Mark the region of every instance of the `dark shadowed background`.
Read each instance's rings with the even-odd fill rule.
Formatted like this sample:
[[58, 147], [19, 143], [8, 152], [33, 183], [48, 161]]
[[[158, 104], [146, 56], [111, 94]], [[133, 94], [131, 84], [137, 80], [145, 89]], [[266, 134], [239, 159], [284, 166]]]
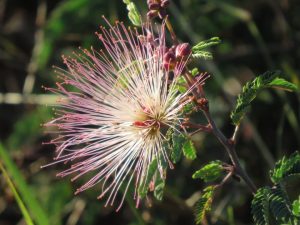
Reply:
[[[61, 66], [61, 54], [69, 55], [80, 46], [87, 47], [100, 45], [94, 32], [98, 30], [98, 26], [105, 24], [101, 16], [105, 15], [109, 21], [121, 20], [128, 24], [126, 7], [121, 0], [0, 0], [0, 140], [3, 147], [0, 146], [0, 162], [4, 162], [11, 177], [34, 218], [39, 217], [37, 224], [63, 225], [135, 225], [142, 224], [165, 225], [187, 225], [194, 224], [193, 205], [200, 195], [200, 190], [205, 186], [202, 182], [191, 178], [192, 173], [206, 162], [216, 159], [229, 161], [223, 149], [213, 136], [202, 134], [195, 135], [193, 139], [198, 149], [197, 160], [191, 161], [184, 159], [172, 170], [168, 173], [167, 185], [163, 201], [159, 202], [151, 196], [136, 210], [130, 196], [119, 213], [115, 213], [113, 208], [103, 208], [104, 202], [96, 199], [101, 187], [96, 187], [74, 197], [74, 191], [83, 180], [73, 183], [68, 179], [59, 179], [54, 175], [64, 166], [54, 166], [40, 170], [40, 166], [50, 162], [54, 155], [54, 146], [40, 144], [52, 138], [46, 134], [40, 125], [52, 117], [51, 105], [55, 103], [55, 96], [44, 91], [41, 86], [53, 87], [56, 79], [51, 65]], [[205, 88], [210, 101], [211, 111], [219, 126], [230, 137], [234, 128], [230, 121], [229, 115], [242, 85], [252, 78], [268, 70], [281, 70], [284, 78], [299, 85], [300, 61], [300, 0], [174, 0], [169, 8], [170, 18], [180, 39], [184, 42], [196, 43], [214, 36], [219, 36], [222, 40], [222, 44], [212, 48], [214, 59], [210, 61], [199, 61], [197, 64], [201, 70], [209, 72], [211, 76]], [[276, 160], [299, 149], [300, 143], [300, 98], [297, 94], [272, 90], [267, 90], [260, 93], [242, 126], [237, 145], [237, 151], [245, 167], [258, 186], [269, 185], [268, 172]], [[232, 225], [240, 225], [253, 224], [250, 214], [251, 195], [245, 184], [232, 180], [215, 196], [212, 213], [207, 217], [207, 224]], [[23, 218], [12, 193], [0, 173], [0, 225], [25, 224]], [[135, 0], [141, 12], [146, 12], [146, 1]], [[298, 194], [299, 183], [290, 187], [292, 196]]]

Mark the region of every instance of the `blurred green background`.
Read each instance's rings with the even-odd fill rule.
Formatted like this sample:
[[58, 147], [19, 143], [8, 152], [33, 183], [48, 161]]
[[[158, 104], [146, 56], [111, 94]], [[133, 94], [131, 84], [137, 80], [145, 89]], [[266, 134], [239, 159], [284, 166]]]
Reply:
[[[150, 197], [136, 210], [130, 195], [121, 210], [116, 214], [113, 208], [103, 208], [104, 202], [95, 199], [101, 188], [93, 188], [75, 197], [73, 193], [79, 183], [72, 184], [68, 179], [58, 179], [55, 175], [64, 166], [58, 165], [40, 170], [40, 166], [51, 162], [54, 155], [54, 146], [40, 144], [51, 139], [40, 125], [52, 117], [51, 105], [55, 102], [55, 96], [44, 92], [40, 85], [51, 87], [55, 81], [52, 65], [62, 66], [60, 55], [69, 55], [80, 46], [87, 47], [100, 45], [94, 33], [104, 22], [100, 15], [104, 15], [111, 21], [118, 19], [129, 25], [126, 8], [121, 0], [0, 0], [0, 163], [4, 165], [34, 220], [37, 225], [128, 225], [148, 224], [163, 225], [187, 225], [194, 224], [193, 210], [192, 206], [199, 197], [204, 184], [200, 181], [191, 179], [192, 173], [206, 162], [216, 159], [228, 160], [223, 148], [213, 136], [201, 134], [192, 137], [198, 149], [198, 157], [196, 161], [183, 160], [172, 170], [168, 173], [167, 185], [163, 201], [159, 202]], [[268, 70], [281, 69], [285, 78], [299, 85], [300, 61], [300, 0], [174, 0], [169, 8], [170, 18], [180, 39], [185, 42], [195, 43], [213, 36], [218, 36], [223, 40], [221, 45], [213, 48], [214, 61], [199, 61], [196, 65], [204, 71], [208, 71], [211, 75], [205, 88], [208, 95], [213, 116], [226, 135], [230, 136], [234, 129], [228, 117], [242, 85], [251, 78]], [[260, 93], [242, 126], [237, 145], [237, 151], [245, 167], [258, 186], [269, 184], [268, 173], [275, 160], [298, 149], [300, 145], [300, 95], [269, 90]], [[208, 216], [205, 224], [236, 225], [253, 224], [250, 214], [251, 195], [244, 184], [233, 181], [225, 185], [214, 200], [212, 213]], [[0, 225], [25, 224], [13, 194], [2, 174], [0, 174]], [[139, 8], [145, 15], [146, 9], [146, 1], [135, 0]], [[291, 195], [299, 194], [299, 183], [290, 186]]]

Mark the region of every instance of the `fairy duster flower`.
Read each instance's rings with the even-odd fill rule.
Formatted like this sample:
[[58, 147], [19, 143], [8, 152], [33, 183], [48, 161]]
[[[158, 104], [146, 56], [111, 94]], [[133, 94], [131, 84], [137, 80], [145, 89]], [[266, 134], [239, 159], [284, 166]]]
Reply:
[[102, 190], [99, 198], [106, 197], [106, 205], [113, 203], [119, 190], [122, 189], [123, 197], [120, 202], [121, 207], [130, 184], [134, 182], [135, 190], [133, 194], [138, 204], [140, 197], [137, 189], [143, 185], [150, 185], [145, 183], [150, 163], [155, 159], [157, 160], [157, 170], [162, 179], [165, 179], [162, 161], [172, 164], [168, 159], [168, 154], [163, 146], [166, 129], [178, 129], [182, 120], [182, 109], [189, 101], [187, 97], [189, 90], [185, 93], [178, 93], [176, 86], [177, 80], [185, 65], [184, 61], [178, 63], [172, 73], [165, 68], [163, 60], [166, 49], [164, 24], [158, 31], [156, 36], [151, 25], [145, 25], [139, 34], [137, 30], [127, 29], [121, 22], [107, 29], [101, 27], [101, 34], [97, 33], [104, 50], [82, 50], [71, 57], [63, 57], [67, 70], [57, 68], [60, 81], [55, 88], [47, 88], [51, 91], [62, 95], [56, 110], [56, 118], [45, 125], [58, 127], [59, 136], [50, 142], [56, 145], [57, 154], [54, 163], [61, 163], [70, 164], [69, 168], [58, 174], [58, 176], [73, 175], [72, 181], [86, 174], [89, 179], [84, 185], [77, 189], [77, 193], [99, 184]]

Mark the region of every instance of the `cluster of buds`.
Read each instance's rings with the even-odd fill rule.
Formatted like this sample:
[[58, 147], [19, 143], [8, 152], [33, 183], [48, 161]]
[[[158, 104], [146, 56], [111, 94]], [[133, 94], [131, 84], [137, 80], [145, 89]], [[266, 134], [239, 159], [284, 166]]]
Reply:
[[147, 0], [148, 8], [149, 8], [149, 12], [147, 14], [148, 18], [152, 19], [158, 16], [161, 19], [165, 18], [167, 14], [166, 11], [167, 6], [171, 3], [170, 2], [169, 0]]
[[164, 60], [164, 65], [165, 69], [169, 70], [173, 70], [177, 64], [183, 61], [187, 60], [191, 53], [191, 48], [189, 44], [187, 43], [182, 43], [172, 47], [165, 53], [163, 60]]

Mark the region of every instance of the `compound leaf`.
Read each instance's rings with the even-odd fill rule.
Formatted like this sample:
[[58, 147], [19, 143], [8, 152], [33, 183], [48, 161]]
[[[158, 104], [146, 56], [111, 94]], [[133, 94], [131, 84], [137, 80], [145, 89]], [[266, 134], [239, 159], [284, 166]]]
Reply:
[[193, 140], [187, 139], [186, 139], [185, 143], [183, 145], [183, 153], [185, 157], [192, 160], [196, 159], [197, 155], [196, 154], [196, 149], [192, 141]]
[[270, 189], [269, 198], [270, 209], [273, 215], [276, 219], [278, 221], [282, 223], [290, 223], [295, 219], [293, 214], [292, 213], [292, 208], [286, 193], [285, 192], [278, 184]]
[[300, 177], [300, 155], [298, 151], [294, 153], [289, 157], [284, 157], [279, 161], [276, 164], [274, 169], [270, 171], [270, 176], [272, 181], [276, 184], [284, 181], [290, 178]]
[[262, 187], [264, 188], [260, 188], [256, 193], [252, 201], [251, 208], [251, 212], [253, 216], [254, 221], [256, 225], [269, 225], [270, 216], [269, 213], [269, 201], [268, 197], [270, 192], [270, 189], [267, 187]]
[[255, 98], [260, 90], [271, 87], [274, 88], [279, 88], [290, 91], [294, 91], [298, 90], [297, 86], [283, 79], [277, 77], [281, 74], [280, 73], [279, 71], [268, 71], [249, 82], [243, 87], [242, 92], [238, 97], [236, 106], [234, 110], [233, 110], [231, 114], [231, 118], [234, 124], [237, 125], [240, 123], [245, 114], [248, 110], [251, 103]]
[[208, 187], [204, 189], [204, 193], [196, 203], [195, 206], [195, 218], [196, 224], [201, 224], [202, 221], [204, 217], [211, 209], [212, 202], [213, 198], [214, 190], [215, 192], [215, 187], [213, 186], [208, 186]]
[[219, 178], [222, 174], [223, 171], [222, 162], [218, 160], [217, 160], [209, 163], [203, 167], [199, 170], [195, 172], [192, 176], [193, 179], [198, 179], [198, 178], [202, 179], [206, 182], [212, 182]]

